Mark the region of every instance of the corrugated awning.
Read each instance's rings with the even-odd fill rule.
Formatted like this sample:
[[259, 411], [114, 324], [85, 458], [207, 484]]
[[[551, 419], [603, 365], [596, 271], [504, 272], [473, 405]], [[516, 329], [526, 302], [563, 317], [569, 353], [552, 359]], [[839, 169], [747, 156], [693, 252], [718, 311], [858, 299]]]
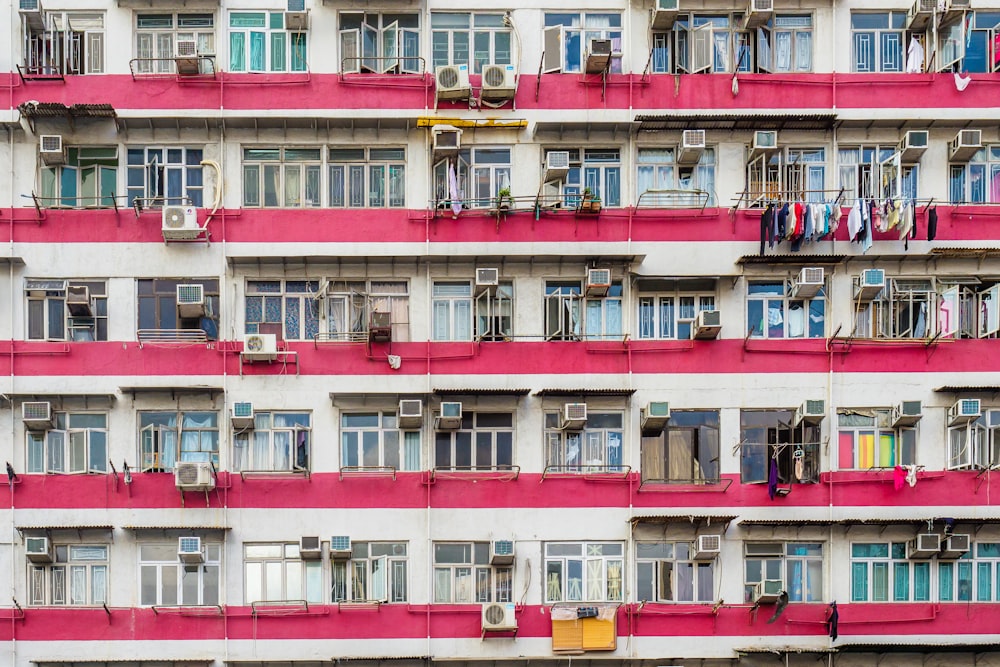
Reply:
[[864, 652], [887, 653], [891, 652], [920, 653], [939, 653], [944, 652], [975, 653], [984, 648], [990, 648], [995, 649], [997, 645], [995, 641], [970, 642], [965, 636], [956, 637], [956, 643], [952, 644], [938, 643], [916, 643], [912, 641], [882, 641], [870, 643], [859, 643], [855, 642], [838, 644], [837, 650], [841, 652]]
[[798, 265], [829, 265], [843, 263], [848, 256], [828, 254], [819, 255], [797, 254], [780, 254], [776, 255], [745, 255], [739, 258], [736, 263], [740, 265], [787, 265], [791, 264]]
[[195, 531], [226, 531], [231, 530], [231, 527], [218, 525], [191, 525], [169, 524], [158, 525], [152, 524], [146, 525], [133, 525], [123, 526], [124, 530], [137, 532], [144, 531], [170, 531], [174, 530]]
[[629, 521], [634, 529], [639, 523], [650, 524], [663, 524], [667, 525], [676, 524], [689, 524], [693, 526], [699, 526], [726, 525], [738, 517], [734, 515], [683, 514], [682, 514], [675, 515], [643, 515], [631, 517]]
[[533, 395], [541, 397], [599, 397], [603, 396], [616, 397], [628, 397], [635, 393], [636, 389], [605, 389], [583, 388], [568, 389], [554, 388], [547, 388], [536, 391]]
[[22, 116], [33, 119], [42, 118], [117, 118], [117, 114], [112, 104], [79, 104], [67, 105], [56, 102], [23, 102], [18, 106], [18, 110]]
[[117, 399], [116, 394], [110, 393], [88, 393], [90, 394], [76, 393], [44, 392], [11, 392], [2, 395], [3, 399], [10, 401], [14, 400], [31, 401], [45, 401], [54, 402], [74, 400], [91, 401], [103, 401], [109, 403], [114, 403]]
[[[1000, 256], [1000, 248], [974, 248], [952, 247], [937, 247], [930, 250], [930, 254], [933, 256], [959, 258], [975, 258]], [[997, 209], [997, 215], [1000, 215], [1000, 209]]]
[[133, 665], [137, 667], [169, 667], [174, 666], [195, 667], [208, 667], [213, 664], [215, 658], [170, 658], [138, 659], [134, 657], [127, 658], [89, 659], [78, 660], [52, 659], [31, 659], [32, 663], [41, 667], [55, 666], [64, 667], [100, 667], [106, 665]]
[[839, 648], [829, 647], [810, 647], [788, 646], [770, 646], [763, 645], [749, 647], [735, 648], [734, 651], [739, 654], [793, 654], [816, 653], [826, 654], [827, 653], [836, 653]]
[[837, 520], [823, 519], [740, 519], [739, 524], [743, 526], [828, 526], [837, 523]]
[[1000, 392], [1000, 385], [946, 385], [937, 387], [933, 391], [940, 393], [996, 393]]
[[124, 394], [131, 394], [133, 398], [141, 394], [168, 393], [173, 396], [180, 395], [192, 395], [207, 394], [213, 397], [216, 395], [224, 393], [224, 388], [220, 386], [198, 385], [151, 385], [147, 386], [122, 386], [118, 389]]
[[16, 525], [15, 527], [18, 532], [65, 530], [98, 530], [113, 531], [115, 526], [108, 524], [40, 524], [37, 523], [28, 525]]
[[530, 393], [530, 389], [526, 388], [514, 388], [510, 389], [506, 388], [434, 388], [433, 393], [439, 395], [451, 396], [460, 395], [485, 395], [508, 396], [525, 396]]
[[740, 131], [775, 130], [824, 130], [832, 128], [837, 118], [836, 113], [799, 113], [791, 112], [784, 114], [751, 112], [734, 114], [689, 113], [677, 113], [658, 115], [639, 115], [635, 117], [639, 131], [662, 131], [695, 129]]

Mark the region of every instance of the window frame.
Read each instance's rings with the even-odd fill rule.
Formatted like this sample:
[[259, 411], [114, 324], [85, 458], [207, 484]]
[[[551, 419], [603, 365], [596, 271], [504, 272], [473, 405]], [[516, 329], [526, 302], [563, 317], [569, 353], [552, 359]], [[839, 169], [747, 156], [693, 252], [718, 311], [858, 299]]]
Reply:
[[[410, 291], [408, 281], [404, 279], [350, 279], [328, 281], [324, 289], [322, 281], [319, 297], [326, 304], [321, 306], [327, 316], [321, 319], [321, 332], [327, 339], [344, 342], [367, 342], [371, 315], [375, 312], [389, 312], [390, 316], [392, 341], [405, 342], [410, 341], [409, 320]], [[341, 331], [334, 331], [339, 320], [342, 324]], [[388, 290], [391, 285], [396, 291]], [[399, 320], [400, 315], [406, 318]]]
[[[108, 341], [108, 301], [106, 280], [59, 280], [27, 278], [24, 283], [26, 340], [81, 342]], [[66, 306], [67, 291], [71, 287], [87, 287], [91, 298], [92, 316], [73, 316]], [[37, 331], [40, 325], [42, 336], [34, 335], [33, 330]], [[56, 316], [52, 309], [61, 310], [62, 316]], [[33, 305], [38, 302], [43, 302], [40, 309]], [[40, 317], [41, 323], [34, 324]], [[53, 329], [54, 324], [60, 328]]]
[[[871, 602], [875, 603], [898, 602], [930, 602], [932, 595], [932, 586], [931, 561], [918, 561], [906, 558], [906, 542], [892, 541], [875, 541], [869, 542], [853, 540], [850, 547], [851, 602]], [[918, 572], [923, 570], [926, 581], [926, 595], [918, 595]], [[871, 554], [859, 553], [862, 548], [872, 549], [885, 546], [885, 553]], [[899, 572], [905, 572], [905, 582], [899, 578]]]
[[[239, 472], [307, 473], [311, 470], [312, 456], [312, 413], [308, 411], [282, 410], [254, 410], [254, 429], [249, 431], [244, 430], [233, 434], [233, 470]], [[275, 427], [273, 417], [279, 416], [307, 424], [293, 423]], [[276, 434], [288, 434], [287, 451], [281, 452], [282, 444], [275, 440]], [[260, 454], [253, 452], [258, 436], [267, 435], [267, 442], [262, 445]], [[287, 458], [287, 466], [280, 466], [282, 458]], [[256, 460], [263, 455], [267, 461]], [[259, 463], [264, 463], [266, 467], [257, 467]]]
[[[566, 73], [580, 73], [584, 71], [587, 50], [592, 39], [607, 39], [612, 41], [611, 63], [608, 71], [617, 74], [623, 72], [623, 20], [621, 11], [598, 11], [566, 12], [544, 11], [543, 16], [543, 45], [548, 46], [556, 43], [560, 45], [558, 63], [553, 55], [543, 55], [543, 73], [559, 72]], [[608, 20], [607, 26], [588, 25], [588, 23], [601, 22]], [[565, 19], [569, 19], [569, 24], [565, 23]]]
[[637, 281], [635, 286], [637, 314], [637, 338], [644, 340], [688, 340], [693, 339], [698, 311], [716, 310], [717, 298], [717, 290], [715, 284], [710, 288], [704, 281], [694, 280], [646, 279]]
[[[178, 542], [141, 542], [138, 546], [138, 588], [139, 598], [138, 607], [160, 606], [212, 606], [220, 604], [223, 584], [222, 565], [223, 543], [218, 541], [203, 542], [204, 562], [196, 564], [180, 562], [176, 555]], [[184, 577], [191, 574], [196, 575], [196, 600], [184, 600], [185, 587]], [[155, 579], [155, 602], [143, 597], [146, 593], [144, 581], [147, 572], [152, 573]], [[144, 558], [143, 549], [146, 547], [163, 551], [168, 555], [157, 558]], [[174, 598], [166, 595], [169, 584], [166, 572], [172, 571], [175, 583]], [[215, 581], [214, 596], [210, 595], [212, 589], [209, 571], [214, 571]]]
[[[390, 12], [347, 10], [338, 11], [337, 19], [338, 39], [341, 61], [341, 72], [346, 73], [406, 74], [418, 74], [423, 72], [424, 66], [421, 56], [421, 13], [400, 11]], [[355, 16], [360, 17], [357, 27], [353, 27]], [[376, 19], [377, 26], [368, 21], [372, 18]], [[347, 16], [352, 18], [345, 23]], [[355, 66], [348, 66], [351, 61]]]
[[[635, 560], [636, 580], [636, 599], [641, 602], [672, 604], [688, 604], [711, 603], [715, 601], [716, 571], [717, 560], [697, 560], [693, 558], [695, 543], [683, 540], [667, 540], [659, 541], [637, 540]], [[683, 594], [690, 588], [690, 595]], [[647, 590], [651, 595], [643, 596]]]
[[[744, 601], [749, 604], [755, 603], [752, 597], [755, 584], [761, 581], [779, 579], [782, 583], [782, 590], [786, 592], [790, 602], [824, 602], [823, 581], [826, 566], [825, 559], [825, 543], [821, 541], [744, 541]], [[819, 573], [811, 572], [819, 588], [818, 594], [809, 591], [810, 563], [814, 566], [818, 561], [820, 569]], [[794, 576], [794, 564], [800, 568], [798, 576]], [[804, 554], [789, 553], [794, 550], [807, 550]], [[819, 553], [807, 553], [818, 549]], [[752, 571], [759, 567], [759, 572]], [[758, 565], [751, 564], [759, 561]], [[780, 576], [767, 576], [776, 574]]]
[[[747, 317], [746, 328], [749, 338], [790, 340], [826, 338], [826, 312], [828, 308], [825, 285], [812, 297], [792, 297], [793, 279], [778, 276], [770, 277], [747, 277], [747, 290], [745, 301]], [[793, 309], [801, 311], [801, 335], [795, 335], [798, 329], [792, 329], [792, 319], [789, 315]], [[774, 303], [780, 305], [780, 324], [771, 324]], [[771, 288], [776, 285], [781, 285], [781, 293], [774, 291], [753, 291]], [[822, 314], [822, 321], [817, 320]], [[780, 325], [781, 331], [776, 331]]]
[[[696, 164], [679, 164], [676, 159], [679, 146], [656, 146], [642, 145], [637, 147], [636, 160], [636, 185], [637, 205], [665, 208], [711, 207], [716, 205], [715, 183], [716, 179], [717, 156], [716, 146], [706, 146]], [[667, 190], [672, 192], [643, 196], [655, 190]], [[652, 186], [643, 189], [643, 181], [647, 182]], [[708, 194], [704, 200], [702, 193]]]
[[[282, 146], [242, 146], [241, 163], [243, 183], [242, 206], [248, 208], [291, 208], [300, 209], [319, 208], [323, 206], [323, 182], [324, 160], [322, 146]], [[273, 193], [267, 193], [269, 180], [273, 181]], [[298, 185], [294, 184], [293, 175], [299, 180]]]
[[[460, 149], [457, 157], [448, 158], [437, 161], [432, 167], [434, 200], [436, 208], [449, 208], [457, 204], [463, 209], [479, 209], [495, 207], [497, 194], [502, 189], [510, 187], [513, 164], [511, 147], [504, 145], [479, 145]], [[452, 199], [449, 175], [453, 168], [455, 173], [458, 193], [458, 200]]]
[[[470, 74], [481, 74], [484, 65], [494, 64], [499, 65], [511, 64], [513, 30], [505, 22], [505, 17], [503, 13], [485, 11], [432, 11], [430, 17], [430, 32], [432, 60], [431, 65], [435, 72], [437, 67], [449, 65], [468, 65]], [[468, 21], [465, 27], [455, 25], [435, 24], [435, 19], [441, 20], [444, 16], [455, 17], [467, 17]], [[500, 25], [476, 25], [477, 19], [497, 19]], [[482, 38], [487, 40], [486, 57], [482, 58], [482, 45], [476, 43]], [[500, 43], [502, 35], [507, 38], [506, 52]], [[462, 58], [463, 48], [460, 43], [463, 35], [465, 40], [464, 51], [466, 57]]]
[[[352, 554], [349, 560], [331, 560], [331, 599], [332, 603], [377, 601], [381, 603], [408, 603], [408, 578], [409, 566], [408, 543], [404, 541], [399, 542], [379, 541], [351, 542]], [[380, 581], [376, 582], [375, 577], [379, 577]], [[380, 587], [384, 595], [379, 594]]]
[[[198, 56], [216, 56], [216, 18], [214, 12], [135, 12], [133, 52], [136, 59], [135, 68], [138, 73], [170, 74], [176, 72], [175, 57], [176, 42], [180, 40], [196, 40]], [[202, 74], [214, 74], [214, 64], [199, 61], [199, 69]], [[140, 25], [145, 21], [162, 20], [170, 18], [170, 26], [162, 25]], [[196, 25], [200, 21], [203, 25]], [[148, 40], [148, 44], [141, 43]]]
[[[390, 467], [398, 471], [420, 471], [421, 433], [419, 428], [404, 428], [399, 426], [396, 410], [375, 411], [371, 410], [342, 410], [340, 416], [340, 427], [341, 467]], [[373, 417], [377, 420], [377, 425], [357, 424], [349, 424], [348, 421]], [[375, 446], [376, 460], [369, 460], [366, 455], [369, 446]], [[388, 442], [390, 434], [397, 439], [395, 444]], [[390, 450], [393, 446], [397, 450], [395, 456], [390, 455]], [[372, 443], [370, 434], [374, 434], [376, 442]], [[357, 450], [352, 458], [351, 449]]]
[[[201, 163], [204, 157], [204, 149], [185, 146], [142, 146], [128, 145], [126, 149], [126, 189], [129, 206], [134, 206], [138, 197], [143, 208], [171, 205], [189, 205], [199, 208], [203, 206], [204, 188], [204, 171]], [[175, 174], [180, 183], [169, 184], [169, 178]], [[180, 185], [180, 193], [173, 188]], [[163, 164], [159, 163], [160, 158], [164, 160]]]
[[[545, 468], [555, 468], [560, 472], [582, 474], [598, 471], [625, 471], [625, 424], [624, 413], [621, 409], [588, 407], [587, 422], [582, 430], [569, 431], [559, 428], [562, 410], [556, 411], [547, 408], [543, 413], [544, 458]], [[600, 458], [585, 460], [584, 454], [599, 454]], [[618, 426], [613, 425], [614, 419], [618, 420]]]
[[[140, 410], [138, 414], [139, 472], [174, 472], [178, 463], [185, 462], [210, 462], [218, 469], [220, 465], [220, 454], [223, 426], [219, 410]], [[215, 425], [200, 426], [192, 424], [185, 426], [189, 416], [214, 416]], [[184, 434], [192, 431], [200, 434], [198, 439], [199, 449], [185, 449]], [[165, 460], [168, 456], [167, 433], [173, 433], [173, 453], [172, 461]], [[172, 415], [176, 425], [158, 424], [152, 421], [166, 419]], [[214, 449], [204, 449], [206, 441], [211, 444], [211, 433], [215, 434]], [[148, 418], [152, 422], [144, 426], [143, 422]]]
[[545, 149], [543, 157], [547, 159], [549, 152], [569, 152], [569, 169], [565, 178], [559, 181], [549, 181], [543, 184], [545, 201], [560, 202], [565, 206], [573, 208], [579, 206], [585, 192], [589, 187], [592, 197], [601, 201], [604, 207], [622, 207], [622, 177], [623, 171], [622, 152], [620, 147], [554, 147]]
[[[330, 146], [327, 150], [326, 170], [328, 178], [327, 199], [329, 208], [404, 208], [406, 203], [406, 149], [391, 147], [340, 147]], [[381, 168], [382, 172], [380, 181], [375, 176]], [[339, 193], [334, 190], [339, 182]], [[376, 181], [382, 184], [376, 189]]]
[[[1000, 176], [1000, 144], [986, 144], [965, 163], [949, 163], [949, 198], [953, 204], [989, 204], [1000, 203], [1000, 189], [993, 185], [993, 179]], [[955, 197], [961, 190], [961, 198]], [[998, 26], [998, 35], [1000, 35], [1000, 26]]]
[[[494, 602], [513, 602], [513, 587], [514, 565], [498, 566], [489, 562], [490, 543], [481, 541], [435, 541], [432, 546], [432, 604], [476, 604]], [[451, 550], [468, 550], [464, 558], [454, 557], [447, 560], [443, 558], [446, 549]], [[461, 591], [467, 588], [467, 595]], [[447, 591], [443, 590], [447, 581]], [[462, 580], [468, 578], [467, 583]]]
[[[851, 71], [858, 73], [903, 73], [905, 68], [907, 45], [906, 10], [859, 11], [851, 10]], [[855, 18], [862, 15], [874, 17], [883, 15], [887, 18], [885, 27], [855, 27]], [[869, 64], [864, 64], [859, 51], [859, 41], [862, 36], [868, 36], [872, 41], [869, 54], [875, 59]], [[887, 63], [885, 50], [891, 48], [887, 40], [895, 35], [898, 40], [896, 58]]]
[[[625, 564], [625, 543], [618, 541], [550, 541], [543, 544], [543, 565], [545, 576], [543, 583], [543, 604], [552, 604], [562, 602], [624, 602]], [[600, 572], [590, 572], [591, 563], [600, 563]], [[603, 590], [599, 595], [593, 595], [599, 588]], [[602, 553], [606, 548], [610, 548], [608, 554]], [[579, 553], [570, 553], [579, 547]], [[593, 580], [596, 574], [600, 580]], [[618, 571], [613, 570], [617, 563]]]
[[[509, 471], [514, 469], [516, 454], [516, 423], [514, 411], [496, 410], [479, 410], [475, 411], [463, 410], [461, 427], [457, 429], [434, 429], [434, 469], [439, 470], [459, 472], [492, 471]], [[480, 424], [480, 420], [503, 420], [509, 417], [509, 426], [500, 424]], [[480, 463], [480, 457], [485, 453], [489, 455], [489, 463]]]
[[[26, 472], [30, 474], [58, 474], [62, 475], [83, 474], [106, 474], [108, 470], [109, 442], [108, 413], [103, 411], [77, 410], [64, 410], [53, 412], [53, 427], [44, 431], [26, 431]], [[72, 426], [73, 417], [85, 419], [100, 417], [104, 419], [104, 426]], [[78, 464], [83, 464], [74, 466], [74, 458]]]
[[47, 208], [86, 209], [97, 209], [112, 208], [116, 206], [118, 185], [118, 171], [121, 165], [118, 144], [95, 146], [76, 146], [66, 147], [66, 162], [60, 165], [50, 165], [40, 164], [39, 175], [39, 186], [40, 198]]
[[[283, 602], [301, 600], [311, 603], [322, 604], [329, 594], [324, 582], [323, 560], [303, 560], [299, 555], [299, 543], [271, 542], [253, 542], [243, 544], [243, 591], [245, 604]], [[279, 576], [279, 582], [270, 582], [269, 577]], [[254, 578], [259, 585], [259, 591], [255, 591], [253, 583]], [[271, 595], [277, 588], [281, 588], [277, 596]], [[297, 590], [289, 590], [295, 588], [296, 580], [298, 584]]]
[[[285, 26], [283, 11], [270, 11], [266, 9], [241, 9], [229, 8], [227, 14], [226, 31], [229, 59], [229, 71], [237, 73], [285, 73], [308, 72], [309, 50], [308, 30], [304, 31], [287, 30]], [[255, 64], [252, 52], [255, 35], [261, 35], [259, 44], [263, 46], [263, 63]], [[240, 21], [256, 21], [259, 14], [260, 25], [233, 25]], [[242, 41], [241, 45], [237, 47], [237, 41]]]
[[[39, 564], [29, 563], [27, 571], [27, 591], [28, 605], [34, 607], [90, 607], [108, 604], [109, 582], [109, 545], [98, 543], [68, 544], [63, 543], [53, 546], [54, 559], [52, 564]], [[103, 559], [85, 558], [73, 558], [75, 550], [104, 549]], [[84, 595], [82, 601], [75, 593], [75, 573], [83, 573]], [[62, 587], [62, 598], [57, 597], [57, 590]], [[103, 591], [99, 590], [101, 585], [99, 577], [103, 577]]]
[[985, 470], [1000, 467], [1000, 409], [984, 407], [979, 418], [966, 423], [947, 427], [946, 454], [946, 470]]
[[[244, 334], [257, 334], [279, 329], [278, 341], [303, 341], [316, 340], [320, 330], [321, 310], [321, 281], [314, 279], [278, 279], [255, 278], [246, 280], [244, 299]], [[276, 314], [280, 319], [274, 319]]]
[[[838, 410], [837, 436], [838, 440], [838, 470], [869, 470], [883, 468], [893, 468], [898, 465], [907, 466], [916, 464], [918, 435], [917, 426], [891, 426], [891, 409], [873, 409], [850, 410], [842, 409]], [[871, 419], [871, 424], [844, 424], [843, 422], [852, 420], [857, 421]], [[849, 451], [851, 452], [850, 465], [845, 465]], [[865, 466], [864, 461], [870, 461], [871, 465]]]
[[[740, 475], [742, 484], [767, 484], [770, 471], [770, 461], [777, 460], [777, 484], [818, 483], [822, 461], [821, 454], [822, 433], [821, 426], [803, 423], [794, 427], [794, 410], [780, 409], [741, 409], [740, 414]], [[797, 464], [800, 458], [802, 462], [802, 475], [797, 476]], [[801, 456], [796, 455], [799, 450], [803, 452]]]
[[[720, 457], [721, 453], [720, 426], [720, 410], [673, 410], [670, 415], [670, 419], [661, 433], [655, 436], [641, 435], [640, 441], [641, 457], [641, 477], [644, 482], [666, 483], [710, 484], [721, 481]], [[687, 470], [680, 476], [674, 474], [676, 468], [679, 473], [685, 458], [688, 459]], [[671, 444], [672, 434], [677, 434], [676, 445]], [[673, 454], [674, 449], [679, 450], [679, 457]], [[660, 472], [660, 476], [653, 476], [654, 470]], [[680, 457], [681, 463], [674, 463]]]
[[[155, 331], [157, 337], [169, 337], [167, 332], [202, 331], [208, 340], [216, 340], [218, 336], [220, 294], [219, 279], [180, 278], [137, 278], [136, 283], [136, 336], [145, 331]], [[178, 284], [197, 284], [202, 286], [206, 314], [198, 318], [181, 318], [178, 311], [176, 296], [176, 289]], [[157, 325], [153, 327], [142, 327], [144, 322]]]

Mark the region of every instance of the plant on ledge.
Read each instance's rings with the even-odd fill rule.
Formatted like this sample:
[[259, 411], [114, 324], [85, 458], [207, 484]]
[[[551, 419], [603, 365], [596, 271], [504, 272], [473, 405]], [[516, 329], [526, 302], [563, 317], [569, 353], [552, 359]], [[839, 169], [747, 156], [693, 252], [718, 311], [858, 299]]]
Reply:
[[597, 195], [596, 197], [590, 187], [585, 187], [582, 194], [582, 198], [578, 207], [578, 212], [583, 213], [596, 214], [601, 211], [601, 200]]

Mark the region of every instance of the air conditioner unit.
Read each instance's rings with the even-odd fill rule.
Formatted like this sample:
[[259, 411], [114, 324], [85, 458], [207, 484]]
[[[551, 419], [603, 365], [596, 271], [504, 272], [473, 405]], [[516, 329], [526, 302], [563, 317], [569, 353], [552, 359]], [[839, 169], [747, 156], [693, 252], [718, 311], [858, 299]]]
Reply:
[[952, 162], [966, 162], [977, 152], [982, 149], [982, 131], [976, 129], [960, 130], [951, 143], [950, 158]]
[[305, 32], [308, 28], [308, 11], [286, 11], [284, 14], [285, 29], [292, 32]]
[[649, 402], [641, 411], [641, 430], [643, 435], [657, 435], [661, 433], [670, 419], [670, 410], [668, 402]]
[[971, 8], [971, 0], [945, 0], [944, 11], [953, 11], [966, 10]]
[[460, 65], [448, 65], [438, 66], [435, 71], [436, 89], [436, 100], [467, 100], [471, 95], [468, 65], [462, 64]]
[[177, 58], [194, 57], [198, 55], [197, 40], [192, 40], [180, 39], [175, 42], [175, 57]]
[[492, 565], [512, 565], [515, 560], [515, 555], [514, 542], [510, 540], [497, 540], [491, 542], [490, 553], [490, 561]]
[[177, 40], [175, 44], [175, 57], [174, 61], [178, 74], [182, 76], [194, 76], [200, 74], [200, 66], [198, 55], [197, 40]]
[[912, 559], [926, 559], [937, 555], [941, 548], [941, 536], [934, 533], [924, 533], [916, 535], [916, 538], [907, 542], [907, 558]]
[[483, 66], [480, 93], [481, 99], [494, 102], [514, 99], [516, 91], [516, 73], [514, 65], [510, 64], [503, 65], [495, 64]]
[[370, 313], [369, 326], [369, 337], [371, 341], [380, 342], [391, 342], [392, 334], [391, 312], [374, 311]]
[[477, 288], [496, 288], [499, 283], [499, 268], [477, 268], [475, 272], [475, 284]]
[[713, 560], [720, 554], [721, 548], [721, 535], [708, 534], [706, 535], [699, 535], [696, 542], [693, 558], [695, 560]]
[[70, 315], [76, 317], [90, 317], [93, 315], [92, 302], [88, 286], [77, 286], [69, 285], [66, 291], [66, 307]]
[[66, 163], [67, 157], [66, 151], [62, 141], [62, 135], [40, 135], [39, 140], [39, 153], [42, 160], [46, 165], [62, 165]]
[[404, 399], [399, 401], [397, 417], [398, 426], [401, 428], [418, 428], [422, 426], [423, 422], [423, 401], [419, 399]]
[[773, 10], [773, 0], [750, 0], [744, 16], [744, 29], [753, 29], [765, 25], [768, 21]]
[[204, 554], [200, 537], [192, 536], [183, 536], [178, 539], [178, 557], [181, 562], [195, 564], [204, 562]]
[[766, 579], [754, 585], [753, 600], [754, 604], [773, 604], [777, 602], [783, 589], [782, 579]]
[[753, 159], [763, 155], [768, 155], [772, 154], [778, 150], [778, 146], [777, 131], [770, 130], [768, 131], [755, 131], [750, 149], [750, 158]]
[[25, 537], [25, 553], [28, 560], [33, 563], [49, 563], [53, 562], [52, 546], [48, 537]]
[[19, 12], [27, 14], [42, 12], [42, 9], [39, 0], [19, 0], [18, 5]]
[[913, 164], [917, 162], [926, 150], [928, 146], [929, 132], [925, 130], [910, 130], [905, 133], [903, 138], [898, 147], [898, 151], [902, 164]]
[[462, 402], [442, 402], [440, 405], [440, 414], [436, 421], [436, 428], [439, 430], [456, 430], [461, 428], [462, 420]]
[[721, 314], [719, 310], [702, 310], [697, 313], [695, 321], [694, 334], [694, 338], [704, 340], [717, 338], [721, 330]]
[[198, 238], [204, 230], [198, 225], [196, 208], [189, 206], [165, 206], [162, 210], [162, 232], [164, 240], [189, 240]]
[[980, 399], [960, 399], [949, 409], [948, 416], [949, 426], [961, 424], [966, 424], [977, 419], [981, 416], [981, 408]]
[[603, 73], [609, 70], [612, 51], [612, 43], [610, 39], [594, 38], [590, 40], [585, 59], [585, 72], [589, 74], [594, 74]]
[[941, 552], [939, 554], [939, 559], [958, 559], [971, 550], [971, 536], [967, 534], [954, 534], [947, 537], [944, 542]]
[[244, 339], [244, 348], [241, 354], [242, 359], [254, 361], [256, 360], [274, 361], [277, 357], [277, 340], [275, 334], [247, 334]]
[[793, 281], [792, 292], [793, 298], [810, 298], [815, 297], [824, 286], [825, 282], [825, 272], [823, 267], [806, 267], [800, 270], [798, 277]]
[[586, 285], [586, 296], [606, 296], [611, 286], [611, 269], [588, 269]]
[[938, 7], [939, 0], [916, 0], [907, 13], [906, 24], [909, 31], [923, 31], [931, 21]]
[[351, 538], [348, 536], [333, 536], [330, 540], [330, 548], [329, 550], [331, 559], [338, 560], [347, 560], [351, 558], [352, 554], [352, 549]]
[[548, 151], [546, 154], [545, 172], [543, 180], [546, 182], [555, 181], [563, 181], [567, 177], [570, 166], [570, 155], [569, 151]]
[[866, 302], [876, 299], [885, 287], [885, 273], [883, 269], [866, 269], [857, 277], [854, 292], [854, 298], [859, 301]]
[[198, 318], [203, 317], [206, 313], [205, 305], [204, 288], [202, 284], [180, 284], [176, 286], [176, 300], [179, 316], [182, 318]]
[[679, 0], [655, 0], [652, 15], [651, 27], [657, 30], [668, 29], [672, 28], [679, 12]]
[[517, 631], [517, 621], [515, 612], [516, 608], [514, 603], [506, 603], [495, 602], [482, 604], [482, 629], [484, 632], [489, 631]]
[[216, 483], [211, 463], [204, 461], [177, 463], [175, 471], [175, 487], [181, 491], [208, 491], [215, 488]]
[[563, 411], [561, 416], [560, 429], [565, 430], [582, 430], [587, 422], [587, 403], [568, 403], [563, 405]]
[[825, 415], [825, 401], [821, 399], [815, 399], [813, 400], [807, 400], [802, 403], [796, 411], [794, 419], [795, 427], [803, 423], [814, 425], [821, 423]]
[[317, 560], [322, 558], [322, 548], [319, 536], [302, 536], [300, 540], [299, 555], [302, 560]]
[[462, 130], [448, 125], [435, 125], [432, 129], [432, 144], [434, 160], [436, 161], [445, 157], [451, 157], [457, 155], [461, 147], [461, 138]]
[[231, 411], [231, 425], [234, 430], [243, 431], [254, 428], [254, 410], [252, 402], [237, 402], [233, 404]]
[[27, 430], [49, 430], [53, 425], [53, 419], [51, 402], [43, 401], [41, 402], [26, 402], [22, 403], [22, 420]]
[[908, 426], [913, 426], [922, 418], [922, 406], [921, 401], [902, 401], [892, 408], [892, 423], [893, 427]]
[[682, 139], [680, 147], [677, 153], [677, 163], [690, 165], [698, 163], [702, 156], [706, 145], [706, 130], [684, 130], [682, 134]]

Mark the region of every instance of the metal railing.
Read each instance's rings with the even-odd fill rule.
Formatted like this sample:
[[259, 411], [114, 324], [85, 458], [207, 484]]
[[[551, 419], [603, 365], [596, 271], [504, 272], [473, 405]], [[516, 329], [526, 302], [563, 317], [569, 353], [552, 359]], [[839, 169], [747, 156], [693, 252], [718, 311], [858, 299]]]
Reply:
[[[129, 61], [130, 71], [133, 79], [139, 78], [173, 76], [181, 78], [214, 78], [217, 73], [214, 55], [198, 55], [194, 56], [149, 58], [134, 58]], [[195, 67], [197, 68], [197, 72], [189, 71]], [[188, 64], [188, 69], [182, 66]], [[194, 60], [193, 67], [189, 66]], [[182, 65], [179, 69], [178, 64]]]
[[649, 189], [640, 194], [636, 205], [637, 209], [649, 208], [662, 209], [699, 209], [703, 211], [715, 198], [715, 194], [704, 190], [694, 189]]
[[423, 57], [415, 56], [348, 56], [341, 59], [340, 78], [343, 79], [345, 74], [361, 74], [403, 76], [409, 75], [423, 77], [426, 73], [426, 61]]
[[208, 343], [207, 333], [201, 329], [140, 329], [136, 332], [139, 343]]

